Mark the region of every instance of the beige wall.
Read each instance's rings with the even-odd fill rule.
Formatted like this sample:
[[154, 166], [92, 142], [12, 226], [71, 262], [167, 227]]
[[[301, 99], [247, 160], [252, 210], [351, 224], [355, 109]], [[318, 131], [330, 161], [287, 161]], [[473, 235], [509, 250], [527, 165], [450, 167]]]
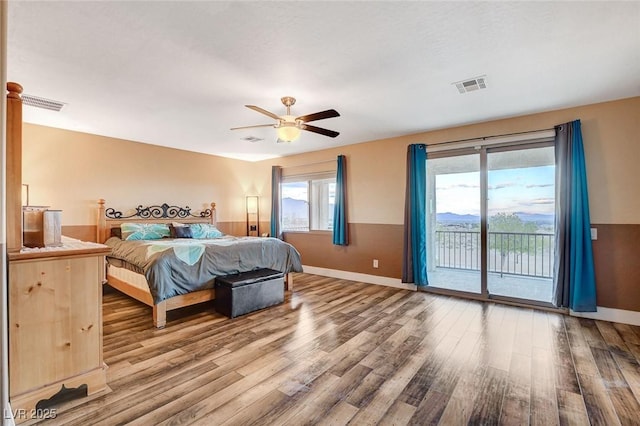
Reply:
[[92, 225], [96, 223], [97, 198], [105, 198], [108, 206], [124, 211], [132, 209], [136, 206], [166, 203], [183, 206], [188, 205], [194, 211], [199, 211], [213, 201], [217, 203], [217, 217], [219, 221], [244, 221], [244, 196], [255, 192], [251, 163], [117, 139], [29, 124], [25, 124], [23, 131], [23, 182], [29, 184], [31, 205], [44, 205], [63, 210], [62, 217], [64, 226]]
[[[579, 107], [417, 134], [408, 136], [375, 141], [261, 162], [261, 171], [257, 176], [256, 184], [269, 190], [270, 166], [276, 164], [286, 167], [335, 158], [339, 154], [347, 155], [349, 179], [348, 189], [349, 221], [357, 223], [403, 224], [406, 150], [410, 143], [424, 143], [428, 144], [552, 128], [559, 124], [580, 119], [582, 124], [590, 197], [591, 218], [594, 223], [640, 224], [640, 192], [636, 189], [640, 178], [640, 168], [636, 165], [640, 156], [640, 97]], [[298, 143], [305, 143], [302, 137]]]
[[[239, 234], [244, 230], [245, 217], [244, 200], [246, 195], [260, 195], [261, 232], [267, 232], [270, 210], [271, 165], [278, 164], [286, 168], [303, 170], [306, 164], [335, 160], [338, 154], [347, 155], [349, 227], [353, 242], [347, 247], [337, 248], [332, 245], [329, 233], [312, 235], [290, 234], [287, 238], [299, 248], [306, 265], [398, 278], [401, 274], [402, 242], [401, 228], [404, 212], [406, 146], [411, 143], [433, 143], [544, 129], [581, 118], [587, 167], [592, 223], [600, 227], [598, 241], [594, 242], [599, 305], [608, 307], [640, 311], [640, 266], [635, 266], [640, 244], [637, 238], [626, 238], [637, 234], [640, 221], [640, 192], [636, 189], [640, 178], [640, 168], [636, 164], [640, 158], [640, 97], [628, 99], [524, 116], [364, 143], [255, 163], [251, 163], [93, 135], [26, 124], [24, 129], [23, 154], [23, 182], [30, 184], [32, 204], [49, 205], [63, 210], [63, 224], [80, 236], [93, 232], [76, 228], [95, 224], [95, 199], [106, 198], [108, 206], [125, 210], [140, 204], [172, 203], [189, 205], [195, 210], [214, 200], [218, 205], [218, 219], [224, 231]], [[375, 258], [379, 260], [380, 269], [373, 269], [370, 262]], [[609, 247], [616, 247], [615, 255]]]
[[[637, 255], [640, 251], [640, 240], [631, 236], [638, 235], [640, 220], [640, 167], [636, 164], [640, 158], [640, 97], [518, 117], [376, 141], [261, 162], [256, 167], [256, 186], [268, 189], [271, 165], [277, 164], [286, 168], [335, 158], [339, 154], [347, 155], [348, 189], [348, 215], [351, 244], [347, 247], [333, 247], [330, 235], [290, 233], [284, 239], [291, 242], [300, 250], [304, 265], [397, 278], [401, 278], [402, 250], [402, 227], [404, 211], [405, 169], [407, 145], [414, 143], [434, 143], [545, 129], [577, 119], [581, 120], [587, 166], [591, 220], [594, 227], [599, 227], [598, 240], [593, 243], [599, 306], [636, 311], [640, 311], [640, 266], [637, 261]], [[372, 269], [372, 259], [379, 259], [379, 269]], [[265, 191], [265, 199], [270, 195]]]
[[121, 209], [128, 209], [139, 204], [169, 202], [189, 205], [196, 210], [212, 200], [218, 203], [218, 220], [223, 221], [244, 221], [244, 195], [260, 195], [261, 221], [269, 220], [271, 165], [277, 164], [287, 168], [328, 160], [333, 161], [338, 154], [347, 155], [349, 179], [348, 196], [350, 222], [374, 224], [403, 224], [406, 148], [409, 143], [432, 143], [548, 128], [580, 117], [582, 123], [589, 184], [592, 223], [640, 224], [640, 193], [635, 187], [640, 180], [640, 168], [634, 164], [640, 156], [640, 97], [629, 99], [483, 123], [352, 145], [255, 163], [251, 163], [89, 134], [26, 124], [23, 131], [23, 182], [30, 184], [31, 204], [46, 205], [63, 210], [63, 225], [84, 225], [96, 223], [92, 211], [96, 198], [105, 198], [110, 206]]

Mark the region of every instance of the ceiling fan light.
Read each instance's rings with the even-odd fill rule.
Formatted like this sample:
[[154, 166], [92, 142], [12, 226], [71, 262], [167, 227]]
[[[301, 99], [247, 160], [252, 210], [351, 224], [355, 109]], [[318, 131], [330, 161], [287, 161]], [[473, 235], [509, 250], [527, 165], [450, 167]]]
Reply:
[[[306, 123], [329, 118], [338, 117], [341, 115], [334, 109], [298, 116], [291, 115], [290, 108], [295, 102], [295, 98], [289, 97], [284, 97], [280, 99], [286, 107], [286, 115], [279, 116], [269, 111], [263, 109], [254, 105], [245, 105], [246, 107], [276, 120], [276, 124], [272, 126], [277, 129], [278, 138], [276, 143], [289, 143], [298, 139], [302, 130], [334, 138], [338, 136], [339, 132], [311, 125]], [[266, 123], [265, 125], [257, 125], [230, 128], [234, 130], [261, 127], [272, 127]]]
[[291, 142], [296, 140], [299, 138], [301, 131], [298, 127], [285, 125], [278, 128], [278, 138], [286, 142]]

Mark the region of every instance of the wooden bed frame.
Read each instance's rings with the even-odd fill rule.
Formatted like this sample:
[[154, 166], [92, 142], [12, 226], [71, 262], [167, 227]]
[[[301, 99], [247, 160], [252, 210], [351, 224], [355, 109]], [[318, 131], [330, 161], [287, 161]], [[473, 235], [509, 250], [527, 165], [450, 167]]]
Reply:
[[[134, 214], [126, 216], [122, 213], [111, 208], [105, 208], [105, 200], [100, 198], [98, 213], [97, 241], [103, 243], [110, 237], [112, 228], [119, 228], [122, 223], [167, 223], [178, 222], [187, 224], [200, 223], [207, 223], [216, 225], [216, 204], [212, 202], [209, 209], [205, 209], [197, 215], [192, 214], [188, 207], [184, 208], [165, 204], [158, 206], [152, 206], [146, 207], [138, 206]], [[215, 298], [215, 289], [201, 290], [182, 295], [174, 296], [155, 305], [150, 291], [141, 289], [130, 283], [110, 275], [107, 269], [106, 281], [110, 286], [135, 299], [153, 308], [153, 323], [156, 328], [163, 328], [166, 324], [166, 312], [172, 310], [212, 300]], [[292, 274], [288, 273], [285, 278], [285, 290], [289, 291], [293, 288]]]

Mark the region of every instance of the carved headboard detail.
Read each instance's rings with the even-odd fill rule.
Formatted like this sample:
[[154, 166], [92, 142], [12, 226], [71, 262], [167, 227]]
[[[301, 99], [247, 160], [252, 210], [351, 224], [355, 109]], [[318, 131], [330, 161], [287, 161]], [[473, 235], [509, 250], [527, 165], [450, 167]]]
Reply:
[[155, 223], [169, 223], [178, 221], [182, 223], [208, 223], [216, 225], [216, 205], [214, 202], [210, 203], [210, 208], [205, 209], [195, 214], [191, 212], [190, 207], [172, 206], [164, 202], [162, 205], [144, 206], [140, 205], [135, 208], [135, 212], [131, 214], [127, 214], [110, 207], [105, 209], [105, 200], [101, 199], [97, 201], [99, 206], [98, 213], [97, 240], [102, 243], [110, 237], [111, 233], [111, 228], [119, 227], [122, 223], [134, 222]]

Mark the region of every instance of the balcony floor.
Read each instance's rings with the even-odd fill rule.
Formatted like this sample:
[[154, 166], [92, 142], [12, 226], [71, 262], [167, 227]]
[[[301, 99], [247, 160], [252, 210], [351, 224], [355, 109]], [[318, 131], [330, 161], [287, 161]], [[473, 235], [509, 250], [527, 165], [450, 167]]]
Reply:
[[[504, 274], [501, 278], [499, 273], [488, 273], [488, 288], [490, 294], [551, 303], [552, 295], [552, 287], [553, 281], [549, 278], [539, 278]], [[480, 271], [474, 271], [444, 268], [435, 268], [435, 270], [428, 271], [428, 277], [429, 285], [432, 287], [476, 293], [480, 293]]]

